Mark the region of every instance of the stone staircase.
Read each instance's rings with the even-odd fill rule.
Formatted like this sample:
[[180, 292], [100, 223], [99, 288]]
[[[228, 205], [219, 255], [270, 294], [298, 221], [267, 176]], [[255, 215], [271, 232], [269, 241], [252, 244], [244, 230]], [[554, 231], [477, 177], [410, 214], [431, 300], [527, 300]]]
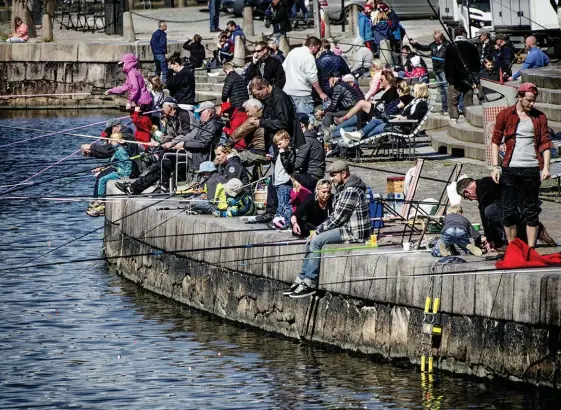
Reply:
[[[436, 132], [429, 132], [433, 149], [440, 153], [458, 157], [466, 157], [482, 161], [486, 161], [485, 146], [485, 139], [483, 125], [483, 110], [481, 105], [466, 108], [465, 119], [461, 119], [458, 123]], [[548, 68], [528, 70], [522, 74], [522, 82], [531, 82], [537, 85], [540, 90], [535, 107], [546, 114], [549, 125], [556, 133], [561, 131], [561, 67], [552, 66]]]

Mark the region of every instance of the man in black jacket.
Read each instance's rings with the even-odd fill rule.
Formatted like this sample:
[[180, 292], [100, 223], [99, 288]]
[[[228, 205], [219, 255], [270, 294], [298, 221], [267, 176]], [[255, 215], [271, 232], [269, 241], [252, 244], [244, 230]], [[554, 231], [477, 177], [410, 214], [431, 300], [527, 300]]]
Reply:
[[480, 61], [482, 65], [483, 65], [486, 58], [491, 56], [494, 50], [494, 45], [491, 40], [489, 31], [486, 29], [480, 29], [478, 33], [479, 39], [477, 46], [480, 57]]
[[[497, 249], [507, 244], [507, 240], [503, 224], [503, 213], [502, 194], [501, 187], [494, 182], [491, 177], [485, 177], [480, 179], [464, 178], [458, 181], [456, 187], [457, 193], [463, 198], [471, 201], [474, 200], [478, 202], [478, 208], [480, 213], [480, 217], [486, 240], [489, 249]], [[556, 242], [552, 239], [545, 228], [542, 223], [539, 223], [538, 230], [538, 240], [550, 246], [557, 246]], [[517, 234], [519, 239], [527, 242], [525, 221], [522, 216], [517, 228]]]
[[253, 56], [253, 59], [246, 69], [245, 74], [245, 78], [248, 83], [255, 77], [262, 77], [275, 87], [282, 89], [286, 82], [285, 73], [281, 62], [277, 59], [271, 56], [270, 57], [269, 49], [266, 42], [261, 41], [256, 43]]
[[494, 60], [494, 67], [497, 73], [500, 82], [501, 73], [503, 75], [503, 79], [508, 79], [512, 74], [512, 63], [515, 57], [515, 52], [513, 49], [512, 44], [508, 41], [505, 34], [499, 33], [495, 38], [495, 49], [493, 54]]
[[273, 34], [275, 35], [275, 39], [278, 45], [280, 42], [280, 38], [285, 35], [292, 30], [289, 13], [289, 8], [283, 0], [272, 0], [270, 8], [270, 16], [269, 18], [273, 26]]
[[170, 69], [168, 72], [166, 80], [166, 87], [170, 91], [170, 95], [176, 100], [178, 104], [184, 104], [193, 105], [195, 102], [195, 78], [193, 72], [187, 68], [183, 66], [183, 62], [178, 52], [170, 57], [168, 64]]
[[444, 69], [448, 84], [448, 95], [450, 119], [450, 124], [455, 124], [459, 117], [459, 111], [458, 106], [461, 94], [464, 96], [464, 106], [468, 107], [473, 105], [473, 92], [477, 87], [477, 75], [481, 69], [481, 65], [478, 51], [476, 46], [465, 37], [466, 33], [463, 27], [459, 27], [454, 30], [455, 38], [454, 43], [449, 44], [445, 52], [445, 60]]
[[[265, 132], [265, 142], [267, 152], [271, 146], [276, 150], [276, 146], [273, 143], [274, 136], [277, 131], [286, 130], [289, 134], [292, 147], [297, 149], [306, 143], [306, 141], [299, 123], [292, 99], [281, 89], [271, 85], [264, 79], [260, 77], [255, 77], [249, 85], [250, 92], [258, 99], [264, 103], [262, 118], [249, 117], [248, 120], [253, 125], [257, 125], [264, 128]], [[276, 192], [272, 183], [268, 188], [266, 212], [256, 218], [256, 222], [261, 223], [271, 222], [276, 212]]]
[[435, 74], [435, 79], [439, 84], [442, 106], [442, 113], [447, 113], [448, 111], [446, 80], [446, 76], [444, 70], [445, 56], [445, 52], [450, 42], [446, 40], [443, 33], [437, 30], [433, 35], [434, 41], [428, 45], [423, 45], [410, 38], [410, 42], [417, 50], [424, 51], [430, 51], [433, 64], [433, 71]]
[[223, 102], [229, 101], [234, 108], [241, 109], [243, 106], [244, 102], [248, 100], [249, 96], [246, 83], [242, 77], [236, 72], [235, 73], [233, 63], [224, 63], [223, 70], [227, 75], [223, 86], [221, 98]]
[[356, 88], [343, 81], [341, 73], [335, 72], [329, 77], [329, 86], [333, 91], [330, 102], [330, 104], [325, 110], [325, 114], [322, 123], [322, 128], [325, 132], [329, 132], [329, 128], [333, 123], [333, 117], [342, 117], [363, 98], [363, 96], [360, 91]]

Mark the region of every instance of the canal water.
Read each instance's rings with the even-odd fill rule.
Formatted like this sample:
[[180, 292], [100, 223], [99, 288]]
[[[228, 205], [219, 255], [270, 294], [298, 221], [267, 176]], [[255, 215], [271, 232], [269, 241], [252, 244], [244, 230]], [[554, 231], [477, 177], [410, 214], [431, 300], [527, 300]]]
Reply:
[[[90, 218], [85, 213], [86, 202], [78, 201], [81, 196], [91, 196], [93, 177], [86, 172], [96, 162], [77, 155], [30, 180], [41, 185], [11, 187], [79, 148], [87, 139], [58, 135], [29, 141], [25, 140], [45, 133], [20, 130], [25, 127], [54, 131], [106, 120], [116, 113], [95, 112], [33, 113], [0, 113], [0, 126], [21, 127], [17, 130], [0, 127], [0, 196], [0, 375], [0, 409], [24, 408], [175, 409], [268, 409], [272, 408], [317, 409], [415, 409], [547, 409], [558, 407], [559, 395], [551, 391], [474, 381], [445, 374], [435, 376], [430, 384], [410, 367], [375, 363], [369, 359], [300, 344], [258, 331], [233, 325], [147, 293], [111, 272], [103, 261], [58, 265], [49, 265], [71, 259], [95, 258], [102, 255], [102, 218]], [[84, 134], [97, 135], [100, 126], [78, 131]], [[25, 265], [48, 265], [12, 270]], [[47, 196], [64, 200], [37, 200]], [[91, 232], [81, 240], [76, 239]]]

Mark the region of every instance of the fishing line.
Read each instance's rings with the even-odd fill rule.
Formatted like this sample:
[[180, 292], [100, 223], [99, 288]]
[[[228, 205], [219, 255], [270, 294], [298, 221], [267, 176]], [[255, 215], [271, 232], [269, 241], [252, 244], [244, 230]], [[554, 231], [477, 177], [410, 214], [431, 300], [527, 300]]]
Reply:
[[[299, 240], [292, 241], [285, 241], [253, 244], [237, 245], [233, 245], [222, 247], [214, 247], [178, 250], [173, 251], [157, 250], [148, 253], [144, 253], [127, 255], [95, 258], [77, 259], [66, 261], [61, 261], [50, 263], [31, 265], [26, 264], [14, 267], [6, 268], [0, 268], [0, 272], [5, 271], [9, 272], [15, 270], [31, 268], [42, 268], [68, 264], [106, 260], [110, 260], [122, 258], [126, 258], [148, 256], [173, 255], [180, 253], [190, 253], [216, 251], [221, 251], [235, 249], [243, 249], [295, 245], [305, 243], [305, 241]], [[59, 247], [39, 256], [38, 258], [52, 252], [61, 247]], [[95, 230], [101, 229], [100, 227]], [[5, 275], [0, 275], [1, 277]]]
[[[100, 227], [94, 229], [78, 237], [66, 242], [65, 243], [54, 248], [36, 257], [32, 262], [49, 254], [61, 248], [77, 241], [93, 233], [105, 228], [106, 224], [105, 224]], [[112, 222], [115, 223], [123, 220], [150, 207], [157, 204], [159, 202], [153, 203], [155, 204], [150, 204], [124, 216]], [[28, 263], [12, 268], [14, 269], [19, 269], [24, 268]], [[6, 273], [0, 274], [0, 278], [10, 273], [10, 269]]]

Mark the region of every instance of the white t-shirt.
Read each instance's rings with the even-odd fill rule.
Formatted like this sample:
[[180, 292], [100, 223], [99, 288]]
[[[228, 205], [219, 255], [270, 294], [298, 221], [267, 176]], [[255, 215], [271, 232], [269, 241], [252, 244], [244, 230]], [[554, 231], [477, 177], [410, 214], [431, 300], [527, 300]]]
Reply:
[[286, 78], [286, 82], [283, 90], [288, 96], [300, 97], [311, 96], [312, 90], [312, 84], [318, 80], [318, 72], [315, 58], [307, 46], [302, 46], [294, 49], [289, 52], [283, 64]]

